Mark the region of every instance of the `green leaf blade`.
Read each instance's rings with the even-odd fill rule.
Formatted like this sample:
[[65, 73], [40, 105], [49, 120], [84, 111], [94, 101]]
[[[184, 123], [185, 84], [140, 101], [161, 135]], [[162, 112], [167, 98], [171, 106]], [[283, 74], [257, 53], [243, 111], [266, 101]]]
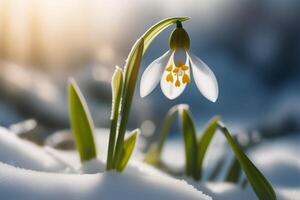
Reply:
[[87, 161], [96, 157], [96, 149], [93, 134], [94, 126], [85, 100], [79, 88], [74, 80], [70, 78], [69, 83], [69, 103], [70, 121], [74, 136], [76, 147], [79, 153], [81, 162]]
[[222, 157], [218, 160], [217, 161], [214, 166], [212, 170], [212, 171], [208, 177], [208, 180], [211, 181], [216, 181], [221, 172], [222, 169], [225, 164], [225, 160], [226, 160], [224, 156]]
[[226, 138], [236, 158], [239, 162], [248, 179], [249, 182], [260, 200], [277, 200], [276, 195], [271, 185], [268, 181], [263, 175], [243, 152], [241, 148], [235, 143], [233, 138], [231, 136], [227, 128], [220, 124], [219, 125], [219, 126]]
[[140, 133], [139, 129], [135, 129], [137, 130], [132, 131], [128, 137], [129, 138], [125, 139], [121, 158], [117, 164], [116, 169], [117, 171], [122, 172], [125, 168], [131, 156], [134, 149], [135, 144], [137, 139], [137, 135]]
[[118, 122], [120, 106], [120, 101], [122, 92], [123, 82], [123, 73], [121, 68], [118, 67], [117, 66], [113, 75], [111, 84], [112, 90], [112, 104], [111, 119], [111, 123], [109, 139], [107, 157], [107, 163], [106, 169], [109, 170], [113, 168], [113, 162], [115, 146], [115, 138], [116, 140]]
[[179, 114], [181, 122], [181, 127], [185, 145], [186, 171], [186, 175], [191, 176], [196, 180], [200, 179], [199, 178], [199, 174], [197, 168], [197, 144], [195, 127], [187, 106], [181, 106], [179, 109]]
[[[229, 182], [235, 183], [237, 184], [239, 180], [241, 175], [242, 175], [241, 171], [241, 167], [237, 159], [235, 157], [231, 162], [231, 163], [226, 174], [224, 181]], [[233, 136], [232, 137], [236, 143], [238, 143], [237, 136], [235, 135]]]
[[170, 128], [172, 123], [173, 122], [178, 110], [178, 107], [181, 105], [175, 105], [177, 106], [173, 106], [167, 113], [163, 121], [161, 130], [159, 136], [159, 140], [158, 144], [152, 145], [145, 155], [144, 160], [146, 162], [149, 164], [156, 165], [158, 165], [160, 161], [160, 157], [162, 152], [165, 141], [169, 133]]
[[237, 159], [235, 158], [234, 158], [226, 174], [225, 180], [223, 181], [227, 182], [238, 183], [239, 180], [241, 175], [241, 168], [239, 163]]
[[208, 125], [201, 135], [198, 140], [198, 155], [197, 166], [200, 176], [199, 178], [202, 178], [202, 168], [204, 158], [210, 143], [217, 129], [219, 119], [218, 117], [214, 117], [209, 123]]

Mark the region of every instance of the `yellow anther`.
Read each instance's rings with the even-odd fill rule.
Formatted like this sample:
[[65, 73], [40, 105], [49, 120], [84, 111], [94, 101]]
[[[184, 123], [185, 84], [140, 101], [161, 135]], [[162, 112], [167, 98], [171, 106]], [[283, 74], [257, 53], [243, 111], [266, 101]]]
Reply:
[[166, 71], [172, 71], [173, 67], [174, 66], [170, 65], [166, 67]]
[[179, 72], [179, 68], [177, 66], [173, 71], [174, 73], [178, 73]]
[[180, 60], [179, 59], [176, 63], [176, 66], [179, 67], [183, 66], [185, 64]]
[[169, 82], [173, 82], [173, 77], [172, 73], [169, 73], [166, 77], [166, 81]]
[[177, 79], [175, 83], [176, 88], [177, 87], [180, 87], [180, 83], [181, 84], [179, 80]]
[[184, 71], [188, 70], [189, 67], [185, 65], [183, 65], [182, 64], [181, 69]]
[[188, 75], [187, 74], [183, 74], [182, 81], [182, 83], [190, 83], [190, 79]]

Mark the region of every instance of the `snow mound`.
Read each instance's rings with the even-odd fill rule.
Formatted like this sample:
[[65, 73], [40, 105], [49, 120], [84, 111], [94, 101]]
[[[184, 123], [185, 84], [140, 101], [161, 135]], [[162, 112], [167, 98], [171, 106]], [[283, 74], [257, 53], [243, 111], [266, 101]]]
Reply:
[[93, 174], [66, 174], [39, 172], [17, 168], [0, 162], [0, 195], [5, 199], [12, 199], [16, 200], [20, 199], [25, 200], [39, 199], [48, 200], [63, 200], [67, 199], [74, 200], [84, 199], [86, 200], [103, 199], [107, 200], [124, 199], [134, 199], [153, 200], [157, 199], [170, 200], [176, 199], [187, 200], [210, 200], [212, 199], [189, 185], [184, 181], [175, 179], [165, 176], [158, 177], [149, 175], [143, 176], [137, 174], [125, 173], [119, 174], [115, 172], [109, 172]]
[[65, 165], [54, 158], [46, 152], [45, 152], [43, 148], [32, 143], [19, 138], [12, 133], [5, 129], [0, 126], [0, 161], [14, 166], [29, 169], [40, 171], [44, 171], [51, 172], [64, 170], [66, 167]]
[[17, 137], [5, 129], [0, 127], [0, 189], [1, 199], [16, 200], [30, 200], [34, 199], [53, 200], [63, 200], [67, 199], [74, 200], [79, 200], [83, 199], [87, 200], [102, 199], [106, 200], [123, 199], [139, 199], [148, 200], [162, 199], [171, 200], [175, 199], [188, 200], [212, 200], [207, 196], [182, 180], [178, 180], [167, 175], [142, 162], [132, 159], [123, 173], [118, 173], [114, 171], [109, 172], [105, 171], [105, 161], [98, 159], [94, 159], [87, 162], [80, 166], [77, 152], [68, 152], [58, 151], [49, 147], [43, 148]]

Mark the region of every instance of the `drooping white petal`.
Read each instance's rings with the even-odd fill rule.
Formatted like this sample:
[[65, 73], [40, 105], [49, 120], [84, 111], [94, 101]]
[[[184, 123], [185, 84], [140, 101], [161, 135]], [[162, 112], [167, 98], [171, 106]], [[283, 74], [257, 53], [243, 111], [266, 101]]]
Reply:
[[161, 78], [162, 74], [170, 59], [170, 57], [172, 53], [173, 52], [169, 50], [163, 55], [152, 62], [146, 69], [143, 73], [141, 78], [140, 85], [140, 96], [143, 97], [147, 96], [148, 94], [152, 92], [159, 82]]
[[190, 52], [188, 54], [191, 64], [193, 76], [194, 79], [197, 87], [204, 96], [209, 100], [213, 102], [217, 101], [218, 95], [218, 84], [216, 78], [214, 74], [208, 66], [199, 58]]
[[[175, 81], [173, 83], [169, 82], [167, 82], [166, 77], [167, 76], [169, 72], [165, 70], [162, 76], [160, 84], [161, 85], [161, 89], [163, 93], [166, 97], [170, 99], [174, 99], [178, 97], [184, 90], [187, 84], [183, 84], [182, 81], [179, 87], [176, 87], [174, 83], [175, 82], [177, 77], [175, 75], [174, 80]], [[170, 63], [169, 61], [168, 65], [172, 64], [174, 67], [174, 52], [171, 56]], [[190, 71], [188, 70], [187, 69], [186, 73], [189, 77], [190, 75]], [[187, 58], [186, 61], [185, 65], [189, 65], [188, 60]], [[181, 77], [179, 77], [180, 79], [181, 81]]]

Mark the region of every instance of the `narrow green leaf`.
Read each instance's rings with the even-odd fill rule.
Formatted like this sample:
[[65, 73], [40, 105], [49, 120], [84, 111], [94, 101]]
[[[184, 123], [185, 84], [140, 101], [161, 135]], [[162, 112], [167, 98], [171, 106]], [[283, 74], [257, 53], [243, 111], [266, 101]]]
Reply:
[[219, 124], [219, 126], [226, 138], [236, 158], [241, 166], [247, 177], [253, 189], [260, 200], [277, 200], [276, 195], [271, 185], [268, 181], [263, 175], [255, 166], [246, 155], [239, 146], [235, 143], [233, 138], [231, 136], [227, 128], [221, 124]]
[[119, 112], [119, 108], [123, 83], [123, 73], [121, 68], [118, 67], [117, 66], [113, 75], [111, 84], [112, 90], [112, 104], [111, 119], [111, 123], [109, 141], [108, 146], [107, 163], [107, 167], [106, 165], [107, 170], [108, 170], [112, 169], [113, 165], [113, 161], [115, 145], [115, 141], [117, 133], [118, 120]]
[[241, 168], [239, 163], [237, 159], [235, 158], [234, 158], [230, 165], [230, 166], [227, 173], [226, 172], [226, 176], [224, 181], [227, 182], [238, 183], [239, 179], [241, 175]]
[[144, 41], [142, 37], [138, 42], [136, 48], [135, 46], [131, 54], [130, 52], [130, 56], [128, 59], [127, 65], [125, 74], [129, 72], [127, 71], [131, 71], [129, 76], [125, 79], [124, 87], [122, 95], [121, 108], [121, 119], [119, 128], [117, 141], [115, 150], [114, 161], [114, 165], [115, 167], [119, 159], [120, 159], [123, 147], [125, 131], [126, 131], [126, 127], [129, 115], [131, 104], [135, 89], [138, 74], [142, 58], [143, 47]]
[[[235, 158], [234, 157], [231, 163], [225, 176], [224, 182], [225, 181], [227, 182], [238, 183], [240, 177], [242, 173], [240, 165], [237, 159]], [[235, 135], [233, 136], [232, 136], [235, 142], [238, 143], [237, 138], [237, 136]]]
[[198, 155], [197, 148], [196, 133], [194, 124], [191, 116], [188, 110], [188, 106], [180, 106], [179, 109], [179, 114], [181, 122], [181, 127], [185, 145], [185, 149], [186, 167], [186, 175], [191, 176], [196, 180], [200, 179], [199, 178], [199, 174], [197, 168], [197, 153]]
[[123, 146], [121, 158], [117, 164], [118, 165], [116, 167], [117, 171], [122, 172], [126, 166], [129, 160], [134, 149], [135, 143], [136, 143], [137, 135], [138, 135], [140, 131], [137, 129], [133, 131], [132, 131], [128, 137], [124, 142], [124, 146]]
[[198, 140], [198, 157], [197, 166], [199, 173], [199, 177], [201, 180], [202, 176], [202, 172], [203, 166], [202, 168], [204, 158], [207, 151], [209, 145], [217, 129], [217, 127], [219, 119], [218, 117], [214, 117], [209, 123], [208, 125], [201, 135]]
[[170, 128], [173, 121], [175, 117], [178, 110], [178, 107], [181, 105], [175, 105], [177, 106], [173, 106], [167, 113], [164, 119], [162, 124], [162, 128], [159, 135], [159, 140], [158, 144], [153, 144], [145, 155], [144, 161], [148, 163], [153, 165], [157, 165], [159, 162], [162, 150], [166, 139], [169, 133]]
[[211, 173], [208, 178], [209, 181], [215, 181], [220, 173], [225, 163], [225, 158], [224, 156], [220, 158], [215, 165]]
[[152, 165], [156, 166], [159, 165], [160, 161], [160, 158], [161, 152], [160, 152], [157, 144], [152, 144], [148, 150], [145, 154], [144, 158], [144, 162], [145, 162]]
[[150, 44], [156, 36], [166, 28], [173, 24], [174, 24], [178, 21], [185, 21], [191, 19], [188, 17], [175, 17], [171, 18], [168, 18], [161, 21], [157, 23], [151, 27], [146, 31], [142, 37], [144, 38], [144, 49], [143, 54], [146, 51]]
[[79, 88], [74, 80], [70, 78], [69, 83], [69, 104], [70, 120], [73, 131], [76, 147], [79, 152], [81, 162], [86, 161], [92, 159], [96, 157], [96, 149], [94, 140], [93, 135], [93, 131], [94, 127], [87, 105], [83, 96], [81, 93]]

